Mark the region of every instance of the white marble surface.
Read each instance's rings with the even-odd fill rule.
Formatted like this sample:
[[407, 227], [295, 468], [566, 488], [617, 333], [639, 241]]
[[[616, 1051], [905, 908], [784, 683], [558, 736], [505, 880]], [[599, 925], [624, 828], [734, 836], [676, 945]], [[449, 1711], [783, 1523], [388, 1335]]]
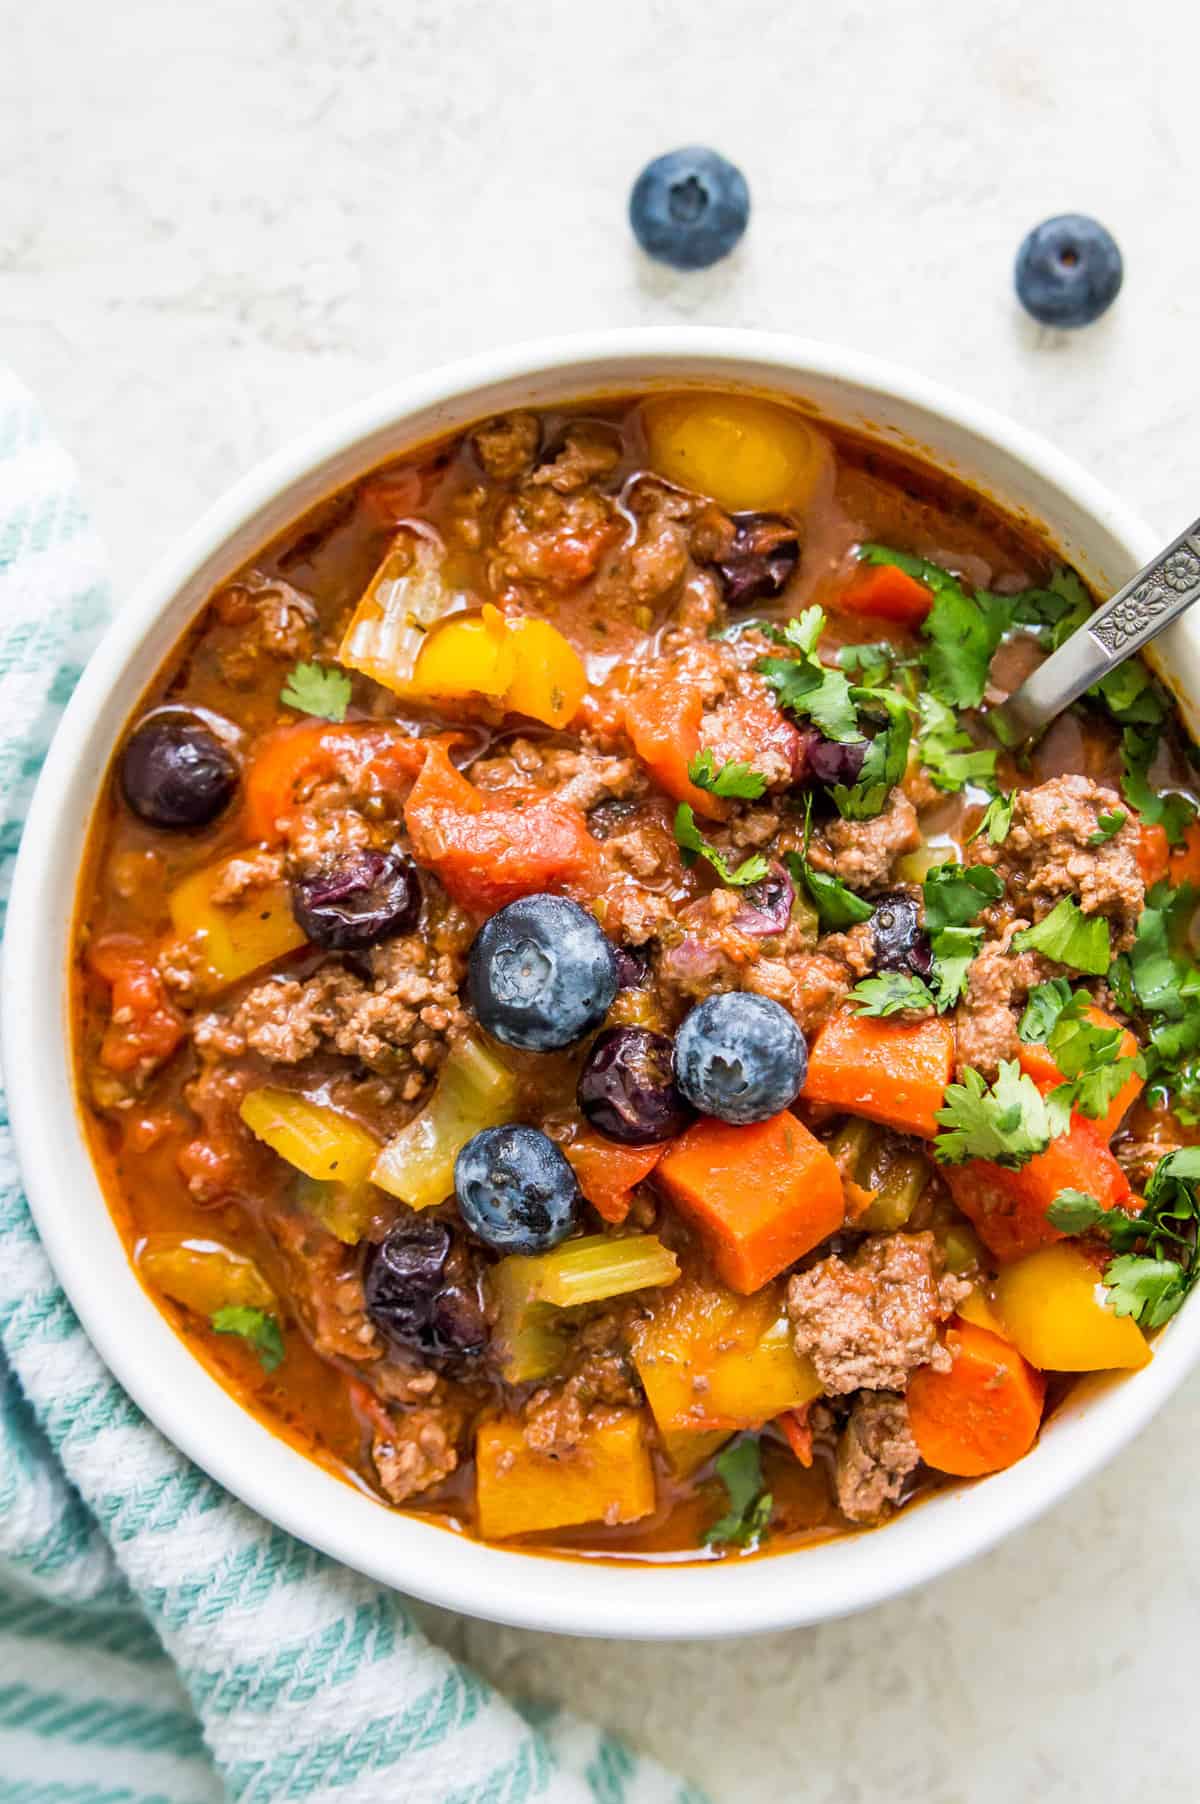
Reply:
[[[122, 587], [231, 479], [296, 430], [383, 380], [494, 342], [583, 325], [698, 321], [795, 330], [883, 352], [997, 404], [1075, 452], [1164, 530], [1199, 510], [1200, 251], [1193, 192], [1200, 141], [1200, 14], [1174, 0], [1043, 0], [1038, 8], [1011, 0], [791, 0], [610, 0], [607, 6], [415, 0], [0, 0], [0, 350], [34, 386], [78, 457]], [[728, 1646], [587, 1644], [439, 1619], [436, 1629], [504, 1684], [569, 1701], [703, 1781], [722, 1804], [801, 1798], [820, 1804], [1109, 1804], [1197, 1795], [1192, 1711], [1200, 1572], [1189, 1519], [1200, 1478], [1200, 1378], [1094, 1486], [997, 1553], [917, 1596], [850, 1622]], [[628, 184], [650, 154], [694, 139], [716, 143], [748, 172], [756, 215], [738, 255], [706, 277], [675, 277], [638, 259], [624, 223]], [[1038, 332], [1014, 307], [1008, 276], [1018, 238], [1038, 218], [1069, 207], [1098, 213], [1116, 232], [1127, 258], [1126, 292], [1105, 322], [1074, 338]]]

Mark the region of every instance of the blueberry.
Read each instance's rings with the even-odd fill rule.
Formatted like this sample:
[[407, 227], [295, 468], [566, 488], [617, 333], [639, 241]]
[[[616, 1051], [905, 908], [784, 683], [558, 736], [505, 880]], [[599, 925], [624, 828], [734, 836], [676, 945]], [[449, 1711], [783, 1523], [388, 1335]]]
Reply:
[[827, 786], [845, 785], [852, 786], [858, 781], [869, 747], [866, 739], [842, 743], [818, 736], [808, 744], [806, 750], [808, 770], [817, 781]]
[[580, 1216], [581, 1198], [572, 1168], [555, 1143], [539, 1130], [523, 1124], [485, 1129], [471, 1138], [459, 1153], [455, 1163], [455, 1185], [460, 1211], [469, 1228], [487, 1245], [501, 1252], [529, 1254], [549, 1250], [570, 1234]]
[[799, 1092], [806, 1076], [808, 1056], [806, 1040], [791, 1015], [779, 1004], [755, 993], [727, 992], [711, 997], [693, 1008], [682, 1023], [675, 1042], [674, 1069], [680, 1091], [702, 1113], [740, 1126], [766, 1119], [789, 1107]]
[[311, 942], [328, 949], [343, 951], [365, 948], [388, 938], [411, 932], [420, 916], [422, 893], [417, 868], [405, 854], [394, 849], [386, 853], [359, 849], [343, 855], [321, 873], [295, 881], [291, 891], [292, 914]]
[[871, 921], [875, 955], [875, 968], [879, 971], [908, 972], [928, 978], [932, 971], [932, 955], [930, 941], [921, 924], [919, 907], [915, 899], [902, 893], [882, 897], [876, 905]]
[[742, 173], [718, 153], [704, 147], [687, 147], [656, 158], [643, 169], [632, 190], [629, 205], [630, 224], [640, 245], [649, 255], [684, 271], [708, 267], [732, 251], [744, 232], [750, 213], [750, 195]]
[[446, 1274], [453, 1243], [450, 1229], [441, 1220], [419, 1217], [396, 1224], [379, 1246], [370, 1251], [363, 1281], [367, 1314], [378, 1329], [392, 1342], [428, 1353], [446, 1355], [477, 1355], [487, 1343], [487, 1327], [479, 1297], [467, 1283], [454, 1281]]
[[741, 607], [777, 597], [784, 589], [795, 569], [800, 555], [799, 537], [794, 525], [780, 516], [767, 513], [745, 513], [733, 516], [734, 534], [732, 541], [714, 565], [721, 582], [724, 602], [730, 607]]
[[122, 752], [119, 767], [120, 786], [128, 806], [142, 820], [155, 827], [171, 829], [197, 829], [210, 825], [228, 806], [237, 788], [238, 770], [233, 755], [204, 723], [184, 714], [163, 712], [150, 716], [133, 732]]
[[1114, 238], [1099, 222], [1086, 216], [1070, 214], [1048, 219], [1028, 233], [1019, 250], [1015, 267], [1015, 284], [1019, 300], [1029, 313], [1042, 324], [1072, 329], [1092, 323], [1109, 308], [1121, 288], [1124, 264]]
[[591, 1125], [608, 1138], [630, 1145], [653, 1144], [675, 1137], [689, 1125], [693, 1113], [674, 1082], [671, 1039], [664, 1035], [639, 1027], [613, 1027], [598, 1035], [580, 1074], [577, 1091], [579, 1107]]
[[520, 1049], [539, 1052], [564, 1048], [580, 1040], [605, 1017], [617, 992], [618, 978], [615, 951], [592, 916], [568, 899], [538, 893], [513, 902], [491, 917], [478, 932], [468, 958], [469, 997], [481, 1024], [500, 1041]]

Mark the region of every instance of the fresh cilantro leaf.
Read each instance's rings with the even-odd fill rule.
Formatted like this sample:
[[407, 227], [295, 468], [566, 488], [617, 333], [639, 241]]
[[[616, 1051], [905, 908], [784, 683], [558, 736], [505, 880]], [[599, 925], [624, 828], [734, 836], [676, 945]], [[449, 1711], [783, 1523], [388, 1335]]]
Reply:
[[1103, 975], [1107, 973], [1112, 959], [1109, 922], [1102, 916], [1085, 916], [1076, 898], [1069, 896], [1063, 898], [1038, 924], [1013, 936], [1012, 945], [1018, 951], [1031, 950], [1086, 974]]
[[919, 750], [921, 760], [935, 785], [945, 791], [958, 792], [969, 782], [990, 786], [995, 780], [997, 753], [994, 749], [976, 748], [969, 736], [960, 726], [953, 710], [931, 693], [925, 691], [919, 698], [920, 725]]
[[934, 960], [933, 977], [934, 998], [939, 1012], [944, 1012], [956, 1005], [965, 993], [970, 967], [982, 943], [983, 932], [982, 928], [946, 927], [932, 938], [931, 945]]
[[816, 650], [827, 619], [822, 609], [814, 605], [786, 623], [785, 627], [764, 629], [775, 642], [791, 650], [793, 656], [760, 659], [756, 666], [776, 695], [780, 707], [811, 721], [826, 737], [840, 743], [856, 742], [862, 738], [847, 676], [842, 671], [829, 668], [821, 662]]
[[886, 642], [870, 642], [844, 645], [838, 649], [837, 659], [839, 667], [849, 674], [859, 674], [866, 683], [878, 686], [887, 676], [897, 656], [893, 647]]
[[1088, 1193], [1070, 1188], [1064, 1188], [1058, 1192], [1046, 1212], [1047, 1220], [1062, 1233], [1073, 1236], [1086, 1232], [1102, 1219], [1106, 1213], [1097, 1200]]
[[926, 930], [935, 937], [945, 928], [966, 926], [973, 922], [985, 904], [999, 900], [1005, 891], [1003, 881], [989, 865], [964, 866], [951, 861], [928, 870], [923, 883]]
[[696, 824], [694, 811], [688, 803], [680, 803], [676, 812], [674, 827], [675, 837], [683, 852], [685, 861], [689, 862], [697, 856], [703, 857], [717, 873], [723, 883], [732, 887], [742, 887], [762, 880], [768, 873], [768, 860], [761, 854], [752, 854], [735, 869], [731, 869], [722, 854], [702, 837]]
[[806, 891], [817, 912], [820, 926], [828, 931], [844, 931], [870, 918], [874, 911], [873, 905], [851, 890], [837, 878], [814, 869], [801, 853], [787, 852], [783, 858], [797, 886]]
[[922, 1010], [934, 1007], [934, 996], [921, 977], [905, 972], [889, 971], [859, 981], [850, 992], [850, 998], [858, 1004], [856, 1011], [859, 1016], [886, 1017], [908, 1010]]
[[957, 589], [959, 585], [954, 577], [942, 567], [914, 554], [873, 542], [865, 542], [858, 547], [858, 558], [869, 565], [892, 565], [927, 586], [935, 595], [945, 588]]
[[1002, 1062], [995, 1084], [989, 1087], [980, 1073], [969, 1066], [963, 1071], [963, 1082], [947, 1086], [944, 1104], [935, 1117], [944, 1130], [935, 1140], [935, 1155], [943, 1163], [955, 1164], [974, 1158], [986, 1159], [1010, 1169], [1018, 1169], [1048, 1146], [1051, 1136], [1051, 1123], [1045, 1101], [1030, 1076], [1022, 1073], [1016, 1060]]
[[1109, 1305], [1117, 1316], [1131, 1316], [1146, 1328], [1154, 1328], [1164, 1324], [1178, 1309], [1191, 1286], [1179, 1261], [1142, 1255], [1121, 1255], [1111, 1261], [1103, 1272]]
[[1091, 597], [1076, 572], [1064, 566], [1056, 570], [1045, 587], [1035, 587], [1006, 597], [1012, 623], [1038, 629], [1054, 628], [1050, 641], [1054, 647], [1086, 620], [1092, 611]]
[[986, 833], [991, 844], [998, 845], [1004, 842], [1010, 829], [1016, 800], [1015, 792], [996, 794], [989, 803], [979, 824], [970, 836], [967, 844]]
[[926, 560], [879, 544], [864, 544], [858, 553], [865, 562], [892, 564], [924, 583], [934, 594], [934, 603], [921, 629], [929, 642], [925, 652], [928, 691], [940, 702], [952, 708], [977, 708], [982, 700], [991, 659], [1012, 616], [1012, 600], [980, 591], [969, 599], [958, 579], [945, 569]]
[[1124, 810], [1118, 809], [1113, 811], [1099, 814], [1097, 818], [1098, 830], [1088, 837], [1087, 844], [1092, 847], [1100, 846], [1113, 838], [1125, 824], [1128, 817]]
[[1034, 987], [1029, 994], [1027, 1005], [1018, 1025], [1018, 1036], [1026, 1043], [1047, 1042], [1064, 1009], [1071, 1003], [1072, 993], [1070, 979], [1056, 978]]
[[218, 1309], [211, 1317], [211, 1325], [216, 1332], [240, 1336], [256, 1352], [263, 1367], [268, 1372], [273, 1372], [282, 1362], [286, 1353], [279, 1323], [273, 1315], [255, 1307], [232, 1305]]
[[1149, 770], [1159, 748], [1161, 732], [1158, 726], [1144, 728], [1126, 727], [1122, 734], [1121, 746], [1123, 766], [1122, 789], [1125, 799], [1145, 823], [1163, 827], [1172, 846], [1181, 843], [1196, 818], [1196, 808], [1189, 798], [1178, 793], [1162, 794], [1149, 781]]
[[830, 793], [843, 818], [858, 820], [872, 818], [882, 811], [892, 790], [904, 777], [911, 734], [912, 705], [896, 691], [857, 687], [850, 691], [852, 701], [866, 711], [881, 716], [883, 723], [871, 741], [855, 784], [834, 786]]
[[762, 796], [766, 787], [766, 777], [747, 763], [736, 761], [729, 761], [716, 768], [713, 750], [707, 746], [689, 761], [688, 775], [693, 784], [721, 798], [756, 799]]
[[347, 672], [316, 663], [300, 662], [293, 668], [280, 692], [280, 701], [295, 710], [334, 722], [344, 721], [351, 694], [351, 678]]
[[704, 1545], [754, 1547], [767, 1535], [773, 1503], [770, 1493], [765, 1492], [759, 1444], [754, 1438], [742, 1438], [726, 1446], [716, 1457], [715, 1469], [726, 1490], [729, 1508], [703, 1535]]
[[1133, 1217], [1118, 1209], [1087, 1214], [1079, 1203], [1056, 1213], [1061, 1196], [1051, 1207], [1050, 1218], [1064, 1233], [1095, 1232], [1108, 1240], [1116, 1255], [1103, 1272], [1111, 1306], [1117, 1315], [1130, 1315], [1148, 1330], [1160, 1326], [1174, 1314], [1200, 1276], [1200, 1255], [1196, 1234], [1200, 1223], [1200, 1146], [1178, 1148], [1160, 1161], [1146, 1187], [1144, 1208]]

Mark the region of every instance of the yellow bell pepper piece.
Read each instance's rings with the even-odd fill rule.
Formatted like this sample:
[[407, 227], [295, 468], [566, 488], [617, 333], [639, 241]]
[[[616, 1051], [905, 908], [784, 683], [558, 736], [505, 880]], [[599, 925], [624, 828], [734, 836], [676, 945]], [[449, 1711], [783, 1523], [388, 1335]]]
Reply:
[[397, 694], [409, 693], [414, 670], [429, 631], [445, 616], [462, 605], [463, 598], [448, 588], [442, 576], [442, 552], [436, 544], [407, 528], [398, 532], [358, 604], [337, 652], [338, 663], [361, 671]]
[[560, 1363], [566, 1344], [561, 1311], [676, 1281], [679, 1269], [676, 1256], [651, 1234], [616, 1239], [606, 1234], [572, 1240], [544, 1255], [511, 1255], [499, 1261], [488, 1275], [488, 1289], [497, 1311], [495, 1346], [505, 1379], [512, 1384], [546, 1377]]
[[489, 1541], [603, 1520], [609, 1524], [633, 1522], [653, 1512], [656, 1501], [654, 1477], [642, 1417], [637, 1411], [614, 1412], [585, 1431], [573, 1452], [556, 1457], [533, 1451], [525, 1442], [520, 1422], [504, 1416], [482, 1424], [476, 1438], [477, 1514], [479, 1534]]
[[713, 499], [724, 508], [735, 511], [804, 507], [830, 460], [829, 444], [800, 413], [778, 404], [743, 395], [700, 393], [649, 399], [644, 405], [643, 416], [651, 466], [661, 475]]
[[478, 694], [498, 699], [506, 694], [516, 675], [517, 657], [514, 638], [503, 615], [494, 605], [486, 604], [479, 615], [449, 620], [427, 637], [416, 661], [412, 687], [417, 694], [445, 698], [455, 698]]
[[365, 1182], [379, 1152], [379, 1142], [357, 1123], [332, 1108], [287, 1091], [268, 1087], [246, 1093], [240, 1106], [241, 1119], [257, 1137], [308, 1178], [356, 1186]]
[[517, 1080], [476, 1033], [457, 1041], [443, 1066], [431, 1098], [422, 1109], [379, 1153], [370, 1174], [371, 1181], [416, 1210], [436, 1206], [452, 1193], [456, 1155], [478, 1131], [512, 1120], [518, 1100]]
[[720, 1429], [729, 1432], [758, 1426], [789, 1409], [797, 1408], [819, 1396], [822, 1388], [810, 1361], [796, 1354], [780, 1287], [773, 1284], [746, 1298], [689, 1277], [659, 1296], [650, 1319], [637, 1325], [632, 1336], [635, 1364], [661, 1434]]
[[1002, 1339], [1011, 1340], [1004, 1323], [984, 1287], [976, 1285], [957, 1307], [957, 1313], [966, 1321], [997, 1335]]
[[680, 1478], [690, 1477], [711, 1458], [730, 1437], [726, 1430], [684, 1431], [660, 1435], [663, 1450], [673, 1473]]
[[576, 714], [587, 688], [587, 676], [580, 658], [562, 634], [548, 622], [526, 617], [509, 624], [516, 661], [515, 673], [505, 696], [506, 710], [526, 715], [555, 728], [565, 727]]
[[1039, 1250], [1004, 1267], [993, 1285], [994, 1302], [1004, 1322], [1006, 1336], [1030, 1363], [1044, 1370], [1071, 1372], [1145, 1367], [1153, 1356], [1141, 1330], [1131, 1318], [1117, 1316], [1108, 1305], [1099, 1267], [1079, 1248], [1068, 1243], [1059, 1243]]
[[271, 1312], [277, 1308], [275, 1294], [255, 1262], [218, 1242], [159, 1236], [144, 1241], [135, 1255], [138, 1270], [157, 1290], [206, 1319], [224, 1307], [249, 1307]]
[[203, 953], [210, 979], [221, 985], [232, 983], [305, 944], [306, 936], [293, 917], [288, 887], [281, 883], [252, 889], [228, 904], [215, 903], [211, 896], [221, 880], [228, 861], [222, 861], [187, 876], [168, 896], [168, 909], [175, 931], [182, 936], [201, 936]]

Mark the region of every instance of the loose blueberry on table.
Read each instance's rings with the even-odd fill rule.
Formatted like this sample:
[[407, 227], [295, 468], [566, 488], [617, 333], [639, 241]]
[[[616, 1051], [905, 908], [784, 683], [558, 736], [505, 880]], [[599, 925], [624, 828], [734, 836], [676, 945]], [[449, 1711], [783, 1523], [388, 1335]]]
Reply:
[[741, 239], [749, 219], [750, 197], [746, 181], [739, 169], [716, 152], [706, 147], [688, 147], [661, 155], [646, 166], [636, 180], [629, 202], [630, 223], [640, 245], [651, 257], [685, 271], [706, 268], [728, 255]]
[[1109, 231], [1095, 219], [1071, 213], [1047, 219], [1029, 233], [1020, 246], [1015, 267], [1015, 287], [1022, 305], [1039, 323], [1060, 328], [1076, 328], [1092, 323], [1107, 311], [1119, 293], [1123, 278], [1123, 262], [1118, 246]]

